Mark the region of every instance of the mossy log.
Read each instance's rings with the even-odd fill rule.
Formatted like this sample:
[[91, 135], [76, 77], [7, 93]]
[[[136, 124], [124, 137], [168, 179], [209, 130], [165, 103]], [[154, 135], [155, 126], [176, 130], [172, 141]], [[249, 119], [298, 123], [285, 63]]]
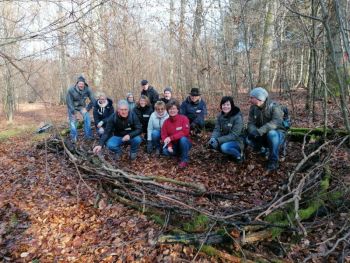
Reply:
[[[244, 232], [236, 241], [238, 244], [243, 245], [255, 243], [259, 241], [271, 239], [280, 235], [289, 225], [297, 225], [296, 212], [293, 206], [289, 204], [282, 210], [277, 210], [266, 216], [263, 221], [274, 225], [274, 227], [268, 228], [262, 228], [264, 229], [248, 226], [250, 225], [244, 227]], [[325, 166], [324, 176], [320, 183], [320, 190], [314, 195], [315, 197], [310, 200], [304, 208], [298, 210], [299, 221], [304, 221], [310, 219], [328, 201], [334, 201], [334, 199], [341, 198], [342, 196], [339, 192], [331, 193], [333, 194], [328, 193], [331, 175], [329, 168]], [[209, 235], [210, 239], [206, 240], [202, 238], [206, 234], [193, 234], [171, 235], [161, 236], [158, 241], [160, 243], [173, 243], [196, 244], [203, 242], [206, 244], [218, 244], [213, 242], [221, 243], [230, 240], [229, 236], [219, 230]]]
[[199, 250], [209, 256], [219, 258], [222, 260], [224, 260], [225, 262], [242, 263], [240, 262], [250, 263], [257, 262], [256, 260], [252, 261], [248, 259], [243, 258], [227, 253], [219, 250], [211, 246], [205, 245], [203, 245]]
[[[62, 130], [61, 129], [60, 134], [62, 136], [66, 136], [70, 133], [70, 129], [68, 128], [66, 128]], [[83, 121], [78, 121], [77, 124], [77, 129], [82, 129], [83, 127]]]
[[[303, 139], [303, 138], [307, 133], [308, 137], [310, 137], [314, 136], [315, 137], [320, 137], [324, 135], [326, 131], [326, 133], [328, 137], [334, 137], [335, 135], [340, 136], [344, 136], [349, 135], [347, 131], [344, 129], [333, 129], [327, 128], [325, 131], [324, 128], [316, 128], [296, 127], [291, 127], [288, 131], [289, 137], [293, 140], [299, 141]], [[205, 121], [205, 126], [206, 130], [210, 132], [214, 129], [215, 125], [215, 120], [211, 119]]]

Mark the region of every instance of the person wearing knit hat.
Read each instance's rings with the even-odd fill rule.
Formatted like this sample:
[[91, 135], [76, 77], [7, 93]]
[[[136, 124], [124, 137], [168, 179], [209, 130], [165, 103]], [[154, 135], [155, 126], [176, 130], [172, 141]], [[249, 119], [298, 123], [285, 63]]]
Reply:
[[272, 102], [269, 98], [268, 92], [263, 87], [257, 87], [250, 91], [250, 99], [249, 99], [251, 106], [249, 111], [247, 144], [252, 147], [254, 151], [260, 152], [260, 154], [268, 158], [267, 171], [273, 171], [278, 168], [279, 154], [279, 150], [285, 139], [285, 129], [283, 125], [283, 111], [279, 104]]
[[[84, 76], [79, 76], [75, 84], [68, 89], [66, 98], [66, 102], [68, 110], [69, 123], [70, 129], [70, 135], [72, 143], [76, 143], [78, 134], [77, 131], [77, 115], [78, 111], [82, 116], [84, 121], [84, 132], [85, 138], [89, 140], [93, 139], [93, 136], [91, 126], [91, 121], [89, 113], [95, 103], [95, 99], [91, 89], [86, 82]], [[87, 106], [86, 102], [87, 97], [90, 101]]]
[[172, 88], [168, 86], [164, 88], [163, 94], [163, 98], [159, 99], [162, 101], [166, 104], [169, 102], [172, 97]]

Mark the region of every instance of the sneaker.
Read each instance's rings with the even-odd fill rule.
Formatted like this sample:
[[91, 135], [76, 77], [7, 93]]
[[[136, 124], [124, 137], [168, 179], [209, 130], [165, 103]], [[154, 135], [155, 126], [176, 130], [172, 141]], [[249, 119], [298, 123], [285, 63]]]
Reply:
[[279, 166], [277, 161], [269, 161], [267, 165], [267, 171], [271, 172], [277, 170]]
[[135, 160], [137, 156], [137, 153], [130, 153], [129, 159], [131, 160]]
[[183, 169], [187, 167], [188, 165], [188, 163], [184, 161], [181, 161], [179, 164], [179, 168]]

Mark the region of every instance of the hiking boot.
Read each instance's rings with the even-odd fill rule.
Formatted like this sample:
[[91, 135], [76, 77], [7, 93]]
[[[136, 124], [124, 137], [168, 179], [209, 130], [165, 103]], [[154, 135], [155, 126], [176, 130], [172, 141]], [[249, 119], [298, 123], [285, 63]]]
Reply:
[[277, 161], [269, 161], [267, 165], [267, 171], [271, 172], [277, 170], [279, 166]]
[[112, 158], [113, 158], [114, 161], [119, 161], [121, 158], [121, 154], [119, 153], [115, 153]]
[[161, 152], [160, 154], [160, 149], [158, 148], [155, 149], [155, 154], [156, 156], [160, 156]]
[[188, 165], [188, 163], [184, 161], [182, 161], [180, 162], [178, 167], [182, 169], [186, 168]]
[[137, 156], [137, 153], [130, 153], [129, 159], [131, 160], [135, 160]]
[[240, 157], [233, 157], [233, 161], [238, 164], [242, 164], [244, 160], [243, 156], [238, 156]]
[[259, 155], [265, 158], [266, 160], [268, 158], [269, 154], [269, 149], [264, 147], [261, 147], [260, 152], [259, 150]]

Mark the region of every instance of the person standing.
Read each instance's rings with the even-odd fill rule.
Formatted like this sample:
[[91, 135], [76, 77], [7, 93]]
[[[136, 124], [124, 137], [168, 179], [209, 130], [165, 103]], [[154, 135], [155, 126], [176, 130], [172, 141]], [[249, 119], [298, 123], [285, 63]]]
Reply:
[[100, 139], [99, 144], [93, 148], [93, 152], [96, 154], [100, 152], [105, 143], [108, 149], [115, 153], [114, 159], [118, 161], [121, 157], [122, 151], [121, 146], [124, 144], [130, 144], [130, 152], [129, 157], [131, 161], [136, 159], [138, 150], [142, 140], [140, 136], [142, 130], [142, 126], [138, 118], [134, 113], [129, 111], [128, 104], [126, 100], [120, 100], [117, 105], [117, 111], [108, 119], [106, 127], [105, 132]]
[[153, 108], [155, 104], [159, 99], [159, 95], [158, 92], [153, 88], [155, 87], [150, 86], [148, 80], [142, 80], [141, 82], [142, 92], [141, 90], [141, 95], [144, 95], [148, 97], [150, 102], [152, 106]]
[[249, 112], [247, 144], [251, 146], [255, 151], [259, 151], [263, 155], [268, 156], [267, 171], [273, 171], [278, 168], [279, 154], [280, 146], [284, 143], [285, 135], [285, 129], [283, 125], [283, 116], [284, 114], [280, 105], [273, 103], [269, 98], [268, 92], [263, 87], [256, 87], [251, 91], [249, 100], [251, 105]]
[[200, 134], [205, 125], [205, 117], [207, 114], [207, 109], [205, 101], [201, 98], [201, 95], [198, 88], [192, 88], [190, 93], [188, 97], [182, 102], [181, 106], [180, 113], [188, 117], [188, 118], [190, 122], [190, 130], [192, 135], [196, 135]]
[[189, 152], [191, 148], [192, 144], [189, 135], [190, 132], [189, 121], [187, 117], [183, 115], [179, 114], [180, 106], [178, 101], [174, 100], [170, 100], [166, 106], [169, 116], [169, 118], [165, 120], [161, 130], [161, 137], [164, 144], [163, 149], [163, 154], [167, 156], [179, 156], [180, 158], [179, 168], [184, 168], [188, 166], [189, 156]]
[[96, 101], [93, 109], [93, 113], [94, 121], [97, 131], [98, 135], [100, 136], [103, 134], [107, 124], [107, 120], [114, 112], [113, 103], [111, 99], [107, 97], [105, 93], [103, 92], [97, 92], [96, 95], [97, 100]]
[[[70, 136], [73, 143], [76, 143], [78, 135], [77, 130], [77, 113], [80, 113], [82, 115], [84, 123], [84, 133], [85, 139], [91, 140], [93, 137], [91, 126], [91, 121], [90, 117], [89, 112], [95, 103], [95, 99], [91, 89], [86, 82], [84, 77], [80, 76], [77, 80], [76, 84], [69, 88], [67, 92], [66, 101], [68, 112], [70, 132]], [[85, 104], [88, 97], [90, 101], [88, 105]]]
[[163, 98], [159, 99], [162, 101], [166, 104], [169, 102], [172, 97], [172, 91], [171, 87], [165, 87], [164, 91], [163, 92]]
[[214, 130], [208, 143], [210, 147], [214, 149], [219, 150], [223, 153], [232, 157], [237, 163], [241, 163], [243, 160], [243, 151], [244, 147], [243, 132], [244, 127], [242, 114], [239, 108], [234, 105], [233, 97], [229, 96], [225, 96], [221, 98], [220, 106], [221, 112], [217, 117]]

